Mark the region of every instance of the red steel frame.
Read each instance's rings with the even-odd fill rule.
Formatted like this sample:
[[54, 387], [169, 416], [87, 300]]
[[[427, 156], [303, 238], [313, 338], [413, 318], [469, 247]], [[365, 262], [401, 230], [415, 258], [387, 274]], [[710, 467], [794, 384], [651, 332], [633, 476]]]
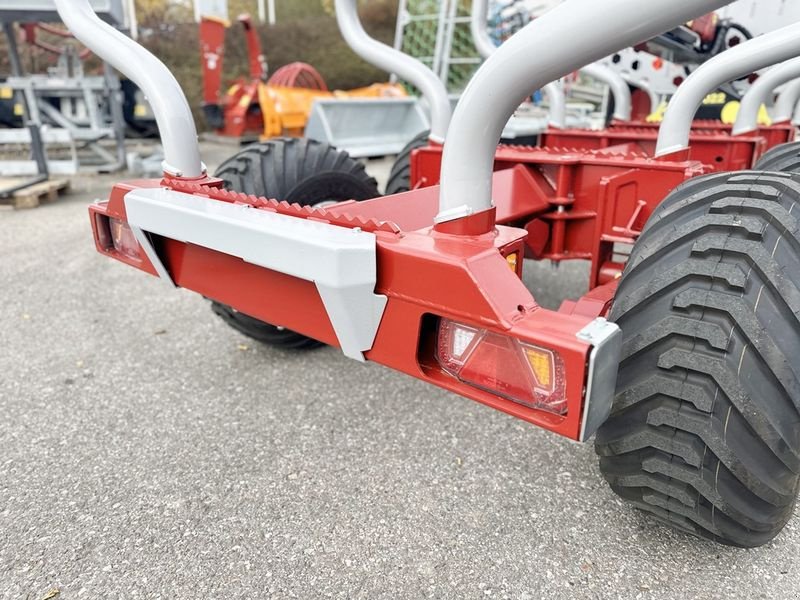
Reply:
[[[108, 217], [126, 221], [124, 195], [137, 188], [165, 186], [220, 202], [248, 204], [256, 208], [375, 233], [377, 240], [378, 278], [375, 292], [389, 298], [373, 347], [364, 357], [570, 438], [579, 440], [590, 345], [576, 335], [597, 317], [608, 314], [623, 264], [614, 260], [615, 244], [632, 244], [654, 208], [677, 185], [708, 170], [697, 162], [654, 161], [641, 154], [612, 154], [512, 147], [499, 147], [494, 178], [495, 210], [462, 221], [461, 226], [475, 227], [476, 235], [449, 235], [447, 226], [431, 226], [438, 209], [439, 188], [434, 185], [440, 171], [441, 149], [436, 147], [414, 153], [413, 167], [421, 187], [409, 193], [357, 203], [345, 202], [326, 209], [314, 209], [220, 190], [220, 182], [214, 179], [145, 181], [116, 185], [108, 201], [90, 207], [97, 251], [154, 275], [156, 270], [142, 252], [137, 260], [117, 252], [110, 242]], [[210, 249], [159, 237], [153, 241], [175, 284], [229, 305], [256, 318], [288, 328], [334, 346], [339, 344], [315, 284], [256, 266]], [[563, 416], [524, 406], [464, 383], [446, 373], [434, 358], [435, 330], [439, 317], [485, 328], [559, 353], [565, 364], [567, 411]], [[547, 260], [591, 259], [590, 293], [577, 301], [566, 301], [557, 312], [541, 308], [521, 281], [523, 260], [506, 260], [524, 255]]]
[[[690, 143], [689, 158], [706, 164], [714, 171], [733, 171], [751, 169], [764, 153], [774, 147], [795, 140], [795, 128], [790, 122], [761, 127], [750, 135], [731, 136], [732, 127], [719, 121], [699, 120], [694, 122]], [[542, 135], [541, 145], [545, 147], [562, 147], [587, 150], [612, 149], [643, 152], [652, 156], [655, 152], [660, 124], [643, 122], [615, 123], [607, 129], [597, 130], [571, 129], [567, 130], [549, 129]]]
[[[759, 126], [757, 133], [751, 134], [766, 139], [766, 149], [769, 150], [779, 145], [795, 141], [797, 129], [791, 122], [782, 122], [769, 125]], [[711, 131], [730, 134], [733, 129], [733, 125], [717, 120], [707, 119], [698, 119], [693, 122], [693, 129], [696, 131]], [[618, 125], [623, 126], [629, 125], [657, 130], [661, 124], [656, 122], [638, 121], [626, 124], [624, 123], [616, 123], [612, 124], [612, 129]]]
[[243, 78], [234, 83], [225, 94], [221, 94], [223, 79], [223, 68], [225, 52], [225, 40], [228, 24], [223, 20], [203, 16], [200, 25], [201, 56], [203, 72], [203, 97], [205, 106], [219, 106], [222, 111], [223, 125], [216, 132], [223, 136], [239, 138], [248, 135], [260, 135], [264, 128], [263, 119], [258, 102], [258, 87], [265, 75], [264, 58], [258, 34], [249, 15], [241, 15], [238, 20], [244, 30], [247, 44], [250, 75], [248, 79]]

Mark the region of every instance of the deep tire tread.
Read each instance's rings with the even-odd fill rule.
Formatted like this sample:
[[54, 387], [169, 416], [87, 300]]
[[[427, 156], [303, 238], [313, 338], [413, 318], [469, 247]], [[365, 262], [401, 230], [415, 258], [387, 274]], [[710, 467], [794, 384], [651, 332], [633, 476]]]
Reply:
[[391, 170], [385, 191], [387, 196], [406, 192], [410, 190], [411, 184], [411, 156], [413, 151], [427, 146], [430, 134], [427, 130], [417, 136], [407, 144], [397, 157]]
[[623, 330], [624, 340], [616, 400], [611, 416], [598, 434], [596, 445], [602, 472], [617, 494], [677, 529], [731, 545], [750, 547], [766, 543], [781, 531], [792, 514], [800, 482], [800, 232], [800, 175], [747, 172], [705, 176], [682, 185], [657, 209], [634, 248], [619, 287], [611, 317]]
[[797, 141], [779, 145], [773, 148], [763, 155], [755, 165], [754, 169], [761, 171], [800, 173], [800, 141]]

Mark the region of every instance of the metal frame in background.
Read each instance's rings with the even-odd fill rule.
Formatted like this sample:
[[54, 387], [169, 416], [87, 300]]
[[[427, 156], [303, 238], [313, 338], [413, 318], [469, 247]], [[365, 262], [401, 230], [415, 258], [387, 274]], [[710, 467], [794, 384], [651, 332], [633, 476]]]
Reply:
[[479, 67], [482, 62], [480, 55], [476, 51], [475, 56], [453, 57], [453, 49], [457, 27], [470, 28], [470, 15], [459, 15], [459, 7], [462, 0], [437, 0], [438, 9], [436, 13], [413, 12], [412, 4], [415, 0], [400, 0], [398, 8], [398, 15], [394, 46], [396, 50], [403, 50], [407, 40], [409, 25], [421, 23], [436, 23], [435, 45], [431, 56], [413, 56], [430, 67], [447, 86], [450, 93], [457, 94], [461, 92], [460, 86], [451, 84], [450, 80], [451, 70], [454, 65]]
[[[53, 0], [3, 0], [0, 4], [0, 21], [5, 22], [61, 22], [60, 18]], [[124, 6], [120, 0], [90, 0], [90, 4], [99, 18], [116, 26], [124, 26], [126, 22], [126, 16]]]
[[[0, 176], [33, 176], [31, 180], [14, 187], [20, 189], [47, 179], [50, 174], [70, 175], [78, 172], [81, 166], [79, 150], [87, 149], [92, 153], [86, 168], [103, 172], [113, 172], [125, 166], [125, 129], [120, 82], [115, 72], [106, 65], [103, 76], [84, 77], [80, 57], [69, 49], [59, 57], [58, 64], [48, 75], [26, 74], [22, 68], [14, 22], [61, 21], [53, 2], [48, 0], [33, 0], [24, 3], [17, 0], [10, 0], [0, 7], [0, 20], [8, 42], [12, 68], [12, 73], [3, 86], [12, 90], [17, 103], [22, 106], [24, 127], [0, 130], [0, 145], [29, 145], [31, 159], [0, 161]], [[125, 12], [121, 0], [93, 0], [92, 5], [106, 22], [122, 25], [125, 21]], [[69, 159], [50, 160], [45, 149], [48, 144], [65, 145], [70, 155]], [[109, 152], [99, 142], [109, 138], [115, 142], [115, 153]], [[61, 111], [50, 102], [51, 98], [57, 98], [62, 105]], [[10, 195], [15, 190], [3, 190], [3, 195]]]
[[709, 90], [717, 89], [725, 83], [758, 71], [784, 61], [796, 58], [800, 53], [800, 22], [748, 41], [727, 50], [702, 65], [686, 80], [673, 97], [665, 115], [660, 129], [656, 152], [657, 157], [665, 156], [683, 151], [689, 147], [693, 119], [701, 105]]
[[[14, 94], [14, 102], [22, 107], [23, 124], [27, 127], [29, 134], [33, 159], [36, 164], [37, 174], [30, 179], [9, 186], [0, 190], [0, 198], [9, 198], [16, 192], [40, 183], [49, 179], [49, 171], [45, 153], [42, 142], [40, 129], [30, 121], [28, 108], [25, 96], [18, 94]], [[13, 76], [18, 76], [22, 74], [22, 67], [12, 22], [2, 22], [2, 28], [8, 42], [9, 59]]]

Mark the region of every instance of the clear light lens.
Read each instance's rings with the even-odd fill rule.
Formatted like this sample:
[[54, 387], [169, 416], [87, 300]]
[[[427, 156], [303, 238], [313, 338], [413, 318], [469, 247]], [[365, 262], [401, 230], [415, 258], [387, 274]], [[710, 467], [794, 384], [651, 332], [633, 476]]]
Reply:
[[450, 336], [450, 350], [449, 354], [455, 362], [462, 364], [471, 349], [479, 334], [478, 330], [463, 326], [456, 325], [452, 328], [452, 332]]
[[436, 359], [445, 371], [463, 382], [526, 406], [561, 415], [566, 414], [566, 385], [563, 360], [553, 351], [526, 343], [511, 337], [472, 327], [442, 318], [438, 333]]
[[117, 219], [109, 218], [109, 225], [113, 246], [116, 251], [132, 259], [140, 259], [139, 244], [134, 235], [129, 225], [126, 223]]

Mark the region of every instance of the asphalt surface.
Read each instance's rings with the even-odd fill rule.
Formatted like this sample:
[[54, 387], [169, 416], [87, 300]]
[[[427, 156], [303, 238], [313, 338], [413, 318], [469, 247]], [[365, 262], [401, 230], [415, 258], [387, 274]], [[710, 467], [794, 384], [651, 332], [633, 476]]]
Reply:
[[[435, 598], [501, 598], [788, 599], [800, 597], [800, 519], [796, 518], [776, 541], [760, 550], [744, 551], [721, 547], [671, 531], [617, 500], [600, 476], [592, 446], [575, 444], [378, 366], [356, 364], [330, 348], [298, 355], [258, 346], [226, 327], [197, 295], [167, 288], [162, 282], [95, 254], [86, 213], [87, 203], [107, 192], [110, 178], [77, 181], [73, 195], [32, 211], [0, 210], [0, 598]], [[557, 305], [561, 295], [581, 293], [582, 268], [540, 266], [528, 271], [546, 304]], [[370, 166], [385, 173], [385, 163]]]

